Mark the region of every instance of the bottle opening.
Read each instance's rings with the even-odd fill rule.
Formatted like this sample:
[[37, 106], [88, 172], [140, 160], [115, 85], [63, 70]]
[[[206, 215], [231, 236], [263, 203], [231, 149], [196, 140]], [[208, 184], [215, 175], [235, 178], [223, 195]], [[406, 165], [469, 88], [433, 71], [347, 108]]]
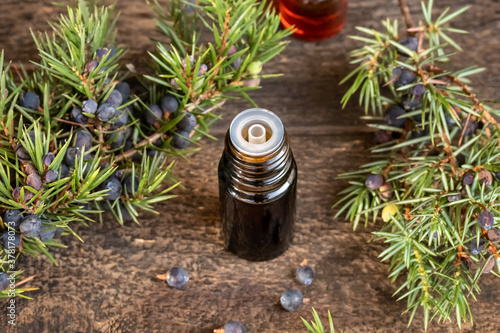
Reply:
[[254, 124], [249, 128], [248, 133], [248, 139], [249, 143], [254, 144], [260, 144], [266, 142], [266, 131], [265, 127], [260, 124]]
[[267, 122], [263, 121], [250, 121], [242, 127], [241, 134], [244, 140], [251, 144], [261, 144], [266, 142], [270, 140], [272, 136], [273, 130]]
[[278, 116], [272, 112], [264, 109], [256, 108], [240, 112], [233, 120], [230, 126], [230, 139], [235, 148], [242, 153], [252, 156], [264, 156], [274, 150], [281, 142], [284, 136], [284, 128], [282, 123]]

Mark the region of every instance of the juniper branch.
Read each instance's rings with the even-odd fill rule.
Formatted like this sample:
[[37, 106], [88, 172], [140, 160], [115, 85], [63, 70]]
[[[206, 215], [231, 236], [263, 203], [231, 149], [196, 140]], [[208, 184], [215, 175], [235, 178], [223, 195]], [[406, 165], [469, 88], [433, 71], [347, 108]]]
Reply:
[[[447, 9], [436, 20], [432, 19], [432, 1], [422, 5], [425, 22], [417, 27], [407, 26], [408, 32], [417, 33], [417, 39], [404, 39], [405, 46], [397, 38], [397, 22], [384, 21], [385, 33], [363, 28], [357, 28], [373, 39], [353, 37], [370, 46], [353, 51], [354, 62], [361, 64], [347, 77], [355, 80], [343, 99], [344, 105], [357, 89], [361, 91], [360, 104], [375, 114], [385, 109], [384, 119], [388, 124], [369, 124], [382, 130], [382, 141], [371, 150], [375, 154], [381, 154], [383, 159], [362, 166], [362, 170], [343, 174], [340, 178], [350, 179], [351, 186], [342, 192], [344, 196], [337, 205], [342, 206], [336, 215], [346, 213], [356, 228], [362, 216], [367, 223], [370, 216], [375, 220], [381, 212], [384, 223], [375, 236], [387, 244], [387, 249], [380, 254], [381, 260], [390, 260], [390, 277], [394, 280], [402, 274], [407, 279], [396, 293], [404, 293], [399, 299], [406, 299], [410, 324], [419, 306], [423, 311], [425, 329], [434, 318], [447, 321], [454, 312], [458, 324], [472, 318], [467, 297], [474, 297], [480, 290], [478, 277], [493, 270], [496, 262], [499, 270], [497, 243], [500, 239], [500, 229], [494, 218], [500, 215], [498, 208], [500, 169], [500, 129], [493, 115], [500, 112], [485, 105], [470, 89], [466, 77], [482, 71], [474, 66], [456, 71], [445, 71], [436, 64], [445, 62], [456, 53], [447, 51], [448, 44], [460, 52], [461, 47], [449, 37], [447, 33], [465, 33], [460, 29], [447, 28], [445, 24], [463, 13], [468, 7], [450, 13]], [[388, 86], [391, 97], [382, 95], [380, 86]], [[382, 120], [380, 116], [369, 120]], [[386, 138], [390, 134], [397, 139]]]

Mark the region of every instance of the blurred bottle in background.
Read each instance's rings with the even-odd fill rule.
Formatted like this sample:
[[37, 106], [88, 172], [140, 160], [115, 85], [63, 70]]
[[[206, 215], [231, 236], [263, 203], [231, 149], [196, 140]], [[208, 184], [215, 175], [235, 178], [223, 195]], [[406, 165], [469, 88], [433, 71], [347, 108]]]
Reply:
[[293, 37], [309, 41], [316, 41], [328, 38], [337, 34], [345, 25], [347, 14], [347, 0], [278, 0], [278, 5], [281, 16], [281, 22], [286, 29], [293, 25], [295, 29]]

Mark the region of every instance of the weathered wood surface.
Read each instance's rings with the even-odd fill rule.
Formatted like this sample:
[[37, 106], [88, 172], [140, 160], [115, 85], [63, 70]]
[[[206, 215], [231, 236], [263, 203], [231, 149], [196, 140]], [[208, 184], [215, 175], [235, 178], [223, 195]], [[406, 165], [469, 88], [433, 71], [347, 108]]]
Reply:
[[[347, 86], [338, 87], [338, 82], [353, 67], [347, 63], [346, 53], [356, 44], [346, 38], [357, 25], [377, 26], [385, 16], [400, 17], [396, 0], [350, 1], [348, 25], [339, 36], [321, 43], [305, 43], [293, 40], [285, 52], [268, 67], [266, 71], [281, 72], [286, 76], [262, 82], [265, 88], [253, 95], [260, 106], [273, 110], [282, 118], [288, 130], [299, 169], [297, 232], [294, 244], [283, 256], [269, 262], [249, 263], [224, 251], [219, 236], [218, 198], [216, 168], [222, 148], [222, 138], [232, 117], [248, 106], [243, 102], [233, 102], [223, 107], [224, 119], [214, 126], [213, 133], [219, 141], [204, 140], [203, 151], [194, 156], [191, 163], [180, 163], [177, 169], [185, 188], [176, 190], [179, 197], [159, 205], [160, 215], [142, 214], [141, 225], [129, 224], [123, 227], [111, 222], [78, 229], [85, 243], [69, 238], [64, 239], [67, 249], [53, 250], [60, 266], [54, 267], [45, 259], [22, 259], [20, 265], [28, 275], [38, 275], [32, 285], [41, 289], [30, 294], [36, 299], [18, 302], [18, 326], [10, 332], [30, 333], [47, 332], [211, 332], [229, 320], [244, 321], [250, 332], [305, 332], [299, 316], [310, 318], [310, 307], [315, 307], [324, 319], [328, 308], [332, 312], [337, 327], [349, 332], [423, 332], [421, 316], [416, 318], [411, 328], [405, 327], [409, 316], [401, 314], [406, 306], [391, 296], [397, 287], [388, 281], [387, 264], [379, 262], [377, 256], [385, 245], [369, 241], [373, 226], [353, 233], [351, 225], [341, 219], [335, 219], [330, 207], [345, 184], [335, 179], [337, 174], [353, 169], [367, 161], [371, 134], [358, 118], [363, 111], [352, 103], [343, 111], [338, 104]], [[438, 0], [436, 7], [471, 5], [471, 9], [453, 25], [470, 30], [472, 34], [459, 37], [465, 51], [453, 65], [462, 66], [477, 63], [490, 69], [474, 80], [478, 93], [487, 98], [498, 98], [500, 83], [500, 44], [497, 39], [500, 28], [500, 4], [498, 0]], [[29, 35], [29, 28], [46, 29], [48, 19], [58, 12], [50, 4], [51, 0], [2, 0], [0, 4], [0, 48], [5, 49], [7, 58], [24, 62], [36, 58], [36, 51]], [[156, 36], [152, 13], [142, 0], [122, 0], [117, 4], [122, 13], [119, 23], [119, 40], [131, 48], [125, 59], [140, 68], [149, 60], [145, 52], [153, 47], [148, 37]], [[500, 280], [486, 275], [481, 284], [483, 291], [478, 302], [471, 304], [476, 326], [466, 325], [462, 332], [499, 332], [497, 310], [500, 305]], [[173, 265], [180, 265], [190, 273], [191, 279], [185, 290], [173, 290], [154, 277]], [[289, 287], [299, 288], [310, 302], [297, 313], [284, 312], [278, 304], [280, 292]], [[316, 270], [317, 278], [310, 287], [301, 287], [294, 282], [292, 271], [306, 257]], [[440, 324], [434, 323], [428, 332], [458, 332], [455, 322]], [[0, 331], [8, 330], [3, 313], [0, 320]], [[417, 1], [411, 1], [413, 14], [418, 11]]]

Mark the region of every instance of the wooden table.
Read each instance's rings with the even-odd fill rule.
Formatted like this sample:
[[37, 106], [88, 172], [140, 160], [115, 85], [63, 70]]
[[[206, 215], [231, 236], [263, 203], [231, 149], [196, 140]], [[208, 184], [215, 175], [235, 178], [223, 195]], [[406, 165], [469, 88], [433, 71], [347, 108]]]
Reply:
[[[352, 226], [343, 219], [335, 219], [331, 206], [338, 198], [337, 194], [346, 184], [335, 179], [339, 173], [352, 170], [369, 160], [367, 149], [372, 142], [372, 135], [359, 118], [363, 111], [352, 102], [344, 111], [338, 103], [347, 86], [338, 87], [338, 83], [352, 68], [345, 55], [357, 44], [347, 38], [356, 25], [380, 27], [379, 22], [387, 16], [399, 19], [397, 1], [376, 0], [358, 1], [351, 0], [349, 6], [349, 23], [338, 37], [319, 43], [304, 43], [293, 39], [285, 52], [266, 67], [266, 72], [283, 72], [284, 77], [263, 81], [264, 89], [253, 94], [258, 104], [277, 113], [286, 125], [299, 170], [297, 218], [297, 231], [294, 244], [283, 256], [269, 262], [249, 263], [224, 251], [219, 236], [218, 194], [216, 167], [223, 147], [222, 139], [232, 117], [249, 106], [243, 101], [229, 103], [220, 111], [225, 117], [211, 129], [217, 141], [203, 140], [203, 150], [192, 158], [191, 163], [180, 163], [176, 169], [185, 187], [176, 191], [179, 197], [158, 205], [159, 215], [142, 214], [141, 225], [129, 224], [122, 227], [112, 221], [77, 229], [85, 243], [70, 237], [63, 239], [68, 249], [52, 250], [60, 266], [53, 266], [44, 258], [25, 258], [18, 264], [30, 275], [38, 275], [31, 285], [40, 289], [30, 294], [35, 300], [18, 302], [18, 332], [199, 332], [211, 332], [231, 319], [245, 322], [249, 332], [305, 332], [300, 316], [310, 319], [312, 306], [325, 318], [328, 308], [332, 312], [337, 327], [349, 332], [423, 332], [422, 317], [418, 315], [409, 329], [406, 325], [405, 304], [391, 296], [398, 287], [387, 280], [388, 266], [377, 258], [385, 245], [369, 241], [373, 226], [353, 232]], [[442, 0], [437, 2], [442, 9], [449, 5], [456, 9], [473, 1], [471, 9], [454, 23], [455, 27], [470, 30], [472, 34], [458, 37], [465, 51], [452, 66], [487, 65], [488, 71], [474, 79], [479, 96], [498, 99], [500, 84], [500, 44], [497, 39], [500, 28], [500, 5], [498, 0]], [[26, 0], [20, 4], [13, 0], [1, 0], [0, 9], [0, 47], [6, 50], [6, 58], [25, 62], [36, 57], [36, 50], [29, 35], [28, 25], [38, 30], [47, 28], [46, 20], [60, 11], [50, 5], [51, 0]], [[145, 52], [153, 47], [148, 37], [157, 37], [151, 12], [142, 0], [120, 0], [118, 6], [122, 13], [119, 23], [119, 40], [131, 49], [125, 59], [141, 69], [149, 59]], [[483, 291], [477, 303], [471, 303], [476, 326], [466, 325], [462, 332], [499, 332], [496, 310], [500, 305], [500, 280], [490, 275], [483, 278], [481, 284]], [[182, 266], [189, 272], [191, 280], [184, 290], [173, 290], [154, 277], [174, 265]], [[299, 288], [310, 301], [299, 311], [291, 313], [283, 311], [278, 304], [280, 293], [288, 287]], [[300, 287], [293, 279], [292, 272], [305, 257], [318, 273], [315, 281], [310, 287]], [[455, 321], [442, 324], [433, 323], [429, 332], [458, 332]], [[6, 329], [5, 317], [1, 315], [0, 332]], [[412, 13], [418, 13], [418, 3], [412, 0]]]

